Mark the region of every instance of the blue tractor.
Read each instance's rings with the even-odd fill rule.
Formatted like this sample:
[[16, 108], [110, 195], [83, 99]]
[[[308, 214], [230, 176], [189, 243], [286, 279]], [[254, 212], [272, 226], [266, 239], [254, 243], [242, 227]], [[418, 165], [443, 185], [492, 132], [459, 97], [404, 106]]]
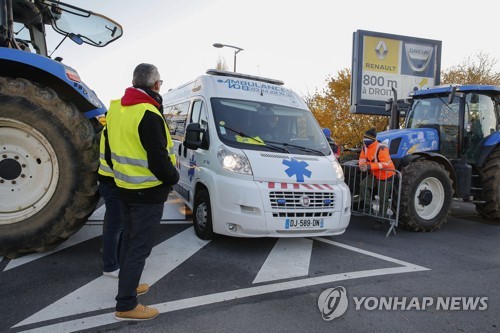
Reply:
[[500, 219], [500, 86], [468, 85], [460, 86], [441, 86], [413, 92], [407, 101], [409, 107], [404, 109], [406, 118], [404, 129], [399, 129], [401, 105], [389, 100], [387, 110], [391, 110], [391, 129], [378, 134], [377, 138], [389, 146], [391, 156], [398, 170], [402, 173], [399, 214], [399, 223], [405, 228], [416, 231], [432, 231], [439, 228], [446, 220], [453, 198], [474, 203], [477, 211], [483, 218], [499, 223]]
[[0, 255], [14, 258], [27, 253], [47, 251], [64, 241], [81, 227], [95, 208], [99, 198], [97, 190], [96, 172], [98, 165], [98, 152], [97, 141], [100, 125], [96, 117], [106, 113], [106, 108], [93, 91], [82, 82], [76, 70], [63, 63], [60, 57], [53, 59], [48, 55], [46, 27], [50, 26], [61, 35], [59, 45], [52, 48], [52, 54], [63, 41], [69, 39], [80, 45], [85, 44], [102, 47], [122, 36], [122, 27], [107, 17], [62, 2], [50, 0], [0, 0]]

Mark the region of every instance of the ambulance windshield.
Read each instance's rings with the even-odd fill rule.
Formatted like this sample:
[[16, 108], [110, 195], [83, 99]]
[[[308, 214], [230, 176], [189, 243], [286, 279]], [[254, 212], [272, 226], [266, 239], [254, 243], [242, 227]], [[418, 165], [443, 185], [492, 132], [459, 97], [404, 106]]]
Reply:
[[285, 106], [252, 101], [229, 99], [212, 98], [211, 102], [218, 135], [222, 142], [230, 146], [244, 149], [280, 151], [287, 153], [315, 155], [330, 155], [331, 151], [325, 136], [310, 111]]

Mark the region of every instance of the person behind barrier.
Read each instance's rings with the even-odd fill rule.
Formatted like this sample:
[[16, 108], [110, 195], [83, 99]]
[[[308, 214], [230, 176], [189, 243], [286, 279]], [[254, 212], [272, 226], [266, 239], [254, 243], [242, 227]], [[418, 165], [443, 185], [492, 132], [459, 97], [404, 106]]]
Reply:
[[112, 169], [115, 182], [118, 187], [121, 202], [123, 225], [118, 291], [116, 298], [115, 318], [119, 320], [146, 320], [154, 318], [160, 314], [158, 310], [138, 303], [137, 296], [150, 290], [148, 284], [139, 284], [146, 260], [152, 250], [163, 213], [164, 203], [167, 199], [172, 186], [178, 182], [179, 175], [175, 165], [175, 156], [170, 150], [173, 146], [169, 130], [162, 113], [162, 98], [159, 93], [162, 82], [158, 70], [154, 65], [142, 63], [137, 66], [133, 73], [132, 87], [127, 88], [123, 97], [112, 101], [107, 117], [108, 142], [111, 155], [105, 160]]
[[380, 198], [380, 209], [384, 209], [384, 214], [389, 207], [389, 201], [392, 191], [393, 179], [395, 167], [389, 153], [389, 150], [386, 144], [378, 142], [376, 138], [377, 133], [375, 128], [371, 128], [364, 133], [363, 138], [363, 143], [359, 158], [359, 169], [363, 172], [368, 173], [360, 183], [360, 196], [366, 208], [370, 208], [369, 206], [376, 193]]
[[328, 128], [323, 128], [322, 130], [327, 139], [332, 151], [337, 159], [341, 158], [340, 157], [340, 149], [339, 145], [336, 144], [334, 140], [331, 136], [331, 130]]

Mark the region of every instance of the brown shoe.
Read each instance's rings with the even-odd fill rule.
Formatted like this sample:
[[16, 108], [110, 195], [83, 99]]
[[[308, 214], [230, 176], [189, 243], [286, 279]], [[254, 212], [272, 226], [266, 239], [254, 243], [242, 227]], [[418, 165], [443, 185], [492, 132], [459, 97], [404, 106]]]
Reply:
[[153, 319], [159, 315], [159, 311], [157, 309], [145, 306], [139, 303], [133, 310], [121, 312], [117, 311], [115, 313], [115, 319], [123, 321], [128, 320], [137, 321], [141, 321]]
[[150, 287], [149, 286], [148, 284], [139, 284], [137, 288], [136, 287], [137, 296], [142, 295], [148, 292]]

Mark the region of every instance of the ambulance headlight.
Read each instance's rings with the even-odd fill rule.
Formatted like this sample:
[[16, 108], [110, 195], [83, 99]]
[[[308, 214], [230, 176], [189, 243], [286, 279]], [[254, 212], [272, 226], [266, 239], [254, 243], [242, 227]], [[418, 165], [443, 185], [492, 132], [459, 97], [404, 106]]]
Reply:
[[334, 169], [336, 174], [337, 180], [341, 180], [344, 181], [344, 173], [342, 168], [340, 164], [337, 160], [336, 160], [332, 162], [333, 166]]
[[219, 161], [223, 168], [231, 172], [243, 174], [252, 175], [252, 172], [251, 168], [250, 163], [246, 156], [237, 154], [230, 151], [225, 148], [226, 147], [221, 146], [218, 150], [217, 155]]

